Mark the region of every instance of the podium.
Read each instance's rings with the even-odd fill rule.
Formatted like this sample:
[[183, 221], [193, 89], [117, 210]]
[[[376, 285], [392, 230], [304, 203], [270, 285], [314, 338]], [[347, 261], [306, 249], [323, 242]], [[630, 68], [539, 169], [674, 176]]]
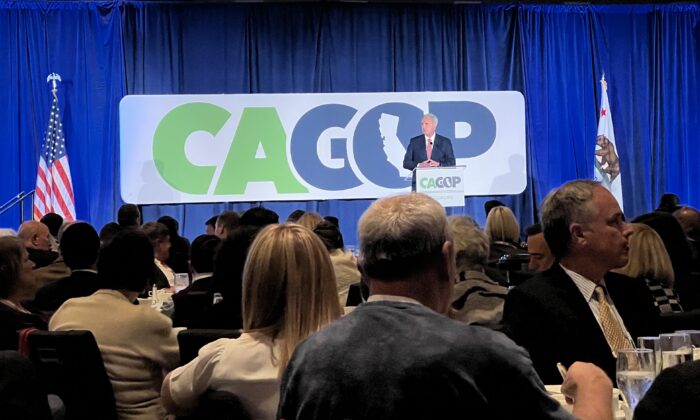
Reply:
[[456, 166], [452, 167], [443, 167], [415, 168], [413, 176], [414, 182], [412, 191], [423, 193], [430, 196], [440, 203], [444, 207], [463, 207], [465, 202], [464, 198], [465, 194], [465, 166]]

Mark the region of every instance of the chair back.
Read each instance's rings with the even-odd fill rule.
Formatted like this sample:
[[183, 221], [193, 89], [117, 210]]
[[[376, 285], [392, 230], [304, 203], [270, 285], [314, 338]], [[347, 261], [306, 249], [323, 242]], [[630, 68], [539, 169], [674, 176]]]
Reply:
[[83, 419], [117, 419], [116, 408], [112, 386], [105, 370], [102, 358], [93, 334], [89, 331], [41, 331], [37, 330], [28, 335], [28, 341], [30, 358], [38, 370], [40, 377], [48, 392], [60, 396], [66, 408], [66, 420]]
[[180, 351], [180, 361], [181, 365], [185, 365], [195, 358], [202, 347], [207, 344], [221, 338], [236, 338], [240, 337], [242, 331], [239, 329], [187, 329], [179, 332], [177, 337]]

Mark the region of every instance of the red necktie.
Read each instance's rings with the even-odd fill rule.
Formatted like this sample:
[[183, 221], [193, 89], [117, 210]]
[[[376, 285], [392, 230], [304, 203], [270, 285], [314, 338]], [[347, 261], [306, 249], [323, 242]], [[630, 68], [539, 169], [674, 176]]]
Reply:
[[433, 146], [432, 145], [432, 141], [429, 140], [427, 146], [426, 153], [427, 151], [427, 159], [430, 160], [431, 158]]

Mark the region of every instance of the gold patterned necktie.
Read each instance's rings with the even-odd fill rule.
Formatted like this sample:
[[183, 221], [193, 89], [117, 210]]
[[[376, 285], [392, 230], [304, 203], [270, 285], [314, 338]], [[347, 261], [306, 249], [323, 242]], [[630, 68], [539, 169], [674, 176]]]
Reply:
[[594, 292], [594, 296], [598, 303], [599, 315], [601, 325], [605, 336], [616, 357], [618, 352], [618, 351], [627, 348], [633, 348], [634, 346], [627, 337], [622, 326], [614, 314], [605, 297], [605, 289], [602, 285], [597, 285]]

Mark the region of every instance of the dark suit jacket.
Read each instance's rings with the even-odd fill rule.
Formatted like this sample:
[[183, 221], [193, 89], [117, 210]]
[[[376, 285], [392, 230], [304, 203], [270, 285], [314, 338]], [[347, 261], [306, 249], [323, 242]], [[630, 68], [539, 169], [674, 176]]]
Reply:
[[[411, 139], [404, 158], [403, 165], [404, 169], [412, 170], [416, 168], [418, 164], [427, 159], [427, 154], [424, 134]], [[452, 145], [450, 140], [446, 137], [436, 134], [431, 155], [431, 159], [440, 163], [440, 166], [455, 166], [455, 159]]]
[[[615, 359], [602, 331], [586, 301], [575, 284], [559, 265], [555, 264], [551, 269], [532, 278], [510, 291], [507, 296], [504, 311], [504, 330], [514, 341], [528, 350], [535, 368], [545, 384], [559, 384], [562, 379], [556, 368], [557, 361], [567, 366], [577, 361], [594, 363], [606, 372], [615, 384]], [[608, 292], [628, 331], [635, 340], [638, 336], [658, 334], [658, 311], [649, 299], [649, 292], [643, 282], [615, 273], [609, 273], [604, 277]]]
[[67, 300], [72, 298], [88, 296], [92, 294], [103, 287], [102, 282], [97, 274], [89, 271], [74, 271], [69, 276], [46, 285], [38, 290], [34, 301], [30, 306], [35, 310], [41, 313], [47, 319]]
[[[212, 305], [213, 295], [209, 290], [213, 282], [213, 276], [201, 278], [173, 296], [174, 307], [175, 309], [173, 316], [173, 326], [179, 327], [189, 325], [189, 321], [205, 311]], [[195, 299], [190, 299], [192, 292], [196, 292], [201, 295], [204, 294], [203, 301], [200, 296]]]

